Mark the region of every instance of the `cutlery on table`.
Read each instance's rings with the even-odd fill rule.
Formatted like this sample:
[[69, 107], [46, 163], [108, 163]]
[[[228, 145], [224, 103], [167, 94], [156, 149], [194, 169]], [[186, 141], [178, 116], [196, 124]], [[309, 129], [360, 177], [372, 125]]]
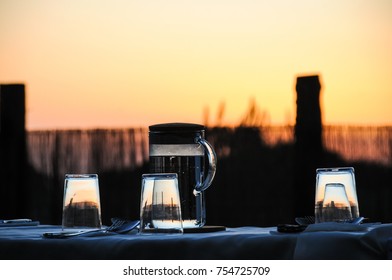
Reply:
[[112, 225], [104, 229], [92, 230], [84, 231], [70, 232], [66, 231], [54, 232], [48, 232], [43, 234], [44, 237], [49, 238], [68, 238], [80, 236], [80, 237], [84, 236], [88, 236], [101, 233], [113, 233], [124, 234], [129, 232], [136, 228], [139, 225], [140, 221], [138, 220], [131, 221], [129, 220], [116, 219], [112, 219]]
[[[299, 225], [306, 225], [313, 224], [315, 223], [315, 219], [314, 216], [307, 216], [303, 217], [299, 217], [295, 218], [296, 223]], [[339, 223], [345, 223], [356, 224], [360, 224], [367, 218], [362, 217], [358, 217], [358, 218], [342, 220], [343, 221], [339, 221]]]
[[32, 222], [32, 220], [30, 219], [10, 219], [8, 220], [0, 220], [0, 223], [7, 224], [13, 223], [17, 223]]

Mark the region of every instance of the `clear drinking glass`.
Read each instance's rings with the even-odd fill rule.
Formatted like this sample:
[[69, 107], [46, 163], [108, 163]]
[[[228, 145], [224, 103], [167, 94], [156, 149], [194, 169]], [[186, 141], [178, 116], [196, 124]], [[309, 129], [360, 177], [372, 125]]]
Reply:
[[323, 202], [322, 207], [322, 213], [321, 222], [336, 222], [347, 221], [352, 219], [351, 207], [346, 193], [345, 186], [339, 183], [330, 183], [325, 185], [325, 193]]
[[142, 185], [140, 211], [140, 234], [147, 234], [158, 233], [169, 234], [183, 234], [183, 227], [181, 213], [181, 205], [178, 184], [177, 174], [173, 173], [162, 173], [160, 174], [146, 174], [142, 175]]
[[65, 176], [64, 193], [63, 206], [62, 229], [65, 230], [76, 230], [74, 231], [87, 230], [100, 229], [102, 225], [101, 218], [101, 211], [99, 189], [98, 178], [98, 174], [66, 174]]
[[357, 196], [355, 179], [354, 168], [352, 167], [342, 167], [338, 168], [320, 168], [316, 170], [316, 183], [315, 206], [315, 222], [317, 223], [322, 221], [322, 211], [325, 192], [326, 185], [332, 183], [336, 183], [343, 184], [348, 198], [349, 203], [351, 208], [352, 218], [357, 218], [360, 216], [359, 211], [358, 199]]

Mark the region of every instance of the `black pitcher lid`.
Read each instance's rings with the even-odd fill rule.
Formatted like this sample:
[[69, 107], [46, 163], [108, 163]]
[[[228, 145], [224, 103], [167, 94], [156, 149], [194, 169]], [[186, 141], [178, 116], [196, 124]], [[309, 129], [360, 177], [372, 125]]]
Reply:
[[161, 123], [163, 124], [158, 124], [149, 126], [149, 130], [153, 132], [160, 132], [158, 131], [165, 132], [171, 132], [175, 131], [188, 132], [201, 131], [206, 129], [203, 125], [190, 123]]

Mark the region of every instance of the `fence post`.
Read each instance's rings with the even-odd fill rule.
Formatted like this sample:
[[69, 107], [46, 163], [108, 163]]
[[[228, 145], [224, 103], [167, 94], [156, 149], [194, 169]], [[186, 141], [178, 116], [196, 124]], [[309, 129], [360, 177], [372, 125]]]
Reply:
[[26, 148], [25, 115], [25, 88], [24, 84], [2, 84], [0, 87], [0, 216], [5, 219], [23, 217], [26, 215], [27, 206], [26, 202], [27, 196], [25, 187], [26, 169], [27, 165]]
[[315, 186], [316, 170], [321, 162], [323, 149], [322, 138], [322, 124], [320, 102], [320, 94], [321, 86], [318, 75], [308, 76], [297, 77], [296, 89], [297, 95], [297, 111], [295, 129], [295, 146], [294, 169], [294, 213], [296, 217], [314, 214]]

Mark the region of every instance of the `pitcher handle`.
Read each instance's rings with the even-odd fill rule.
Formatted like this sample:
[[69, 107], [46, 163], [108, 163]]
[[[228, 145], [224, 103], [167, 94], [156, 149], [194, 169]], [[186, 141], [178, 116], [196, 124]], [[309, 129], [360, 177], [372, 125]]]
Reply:
[[212, 146], [204, 139], [200, 136], [196, 137], [195, 142], [202, 145], [207, 152], [209, 166], [208, 168], [208, 172], [205, 180], [195, 187], [195, 190], [199, 192], [206, 190], [211, 184], [214, 178], [216, 172], [216, 168], [217, 160], [216, 154]]

